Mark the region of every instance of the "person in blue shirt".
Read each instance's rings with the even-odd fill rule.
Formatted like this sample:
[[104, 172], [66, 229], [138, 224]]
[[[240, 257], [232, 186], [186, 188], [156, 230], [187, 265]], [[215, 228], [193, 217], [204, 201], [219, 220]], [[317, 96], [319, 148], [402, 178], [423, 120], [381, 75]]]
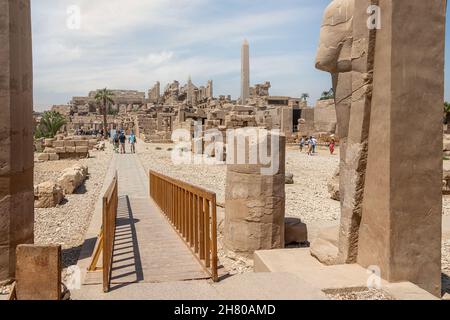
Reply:
[[135, 145], [137, 144], [137, 140], [135, 135], [134, 132], [135, 131], [132, 131], [130, 136], [129, 137], [129, 142], [131, 146], [131, 153], [136, 153]]
[[120, 148], [120, 154], [124, 154], [126, 153], [125, 146], [126, 140], [126, 136], [124, 132], [122, 130], [119, 136]]

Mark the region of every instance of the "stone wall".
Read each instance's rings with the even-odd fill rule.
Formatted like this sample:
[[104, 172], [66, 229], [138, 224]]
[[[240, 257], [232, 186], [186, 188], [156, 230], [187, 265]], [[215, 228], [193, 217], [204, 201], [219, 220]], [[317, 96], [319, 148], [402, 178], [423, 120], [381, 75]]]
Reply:
[[14, 278], [16, 266], [16, 246], [22, 244], [31, 244], [34, 240], [34, 214], [33, 205], [34, 201], [33, 178], [33, 82], [30, 0], [0, 0], [0, 104], [1, 108], [0, 117], [0, 134], [2, 138], [0, 142], [0, 282]]

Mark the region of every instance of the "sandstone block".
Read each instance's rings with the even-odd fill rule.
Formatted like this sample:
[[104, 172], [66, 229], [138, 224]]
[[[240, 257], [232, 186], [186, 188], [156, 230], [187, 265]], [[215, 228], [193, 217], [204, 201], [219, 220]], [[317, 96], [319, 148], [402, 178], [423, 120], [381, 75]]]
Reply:
[[42, 154], [39, 154], [37, 158], [38, 158], [39, 161], [48, 161], [49, 159], [49, 154], [45, 153], [40, 153]]
[[59, 155], [56, 153], [48, 153], [49, 159], [49, 161], [58, 161], [59, 159]]
[[66, 152], [65, 147], [55, 147], [55, 150], [57, 154], [65, 153]]
[[51, 147], [47, 147], [44, 149], [44, 153], [56, 153], [56, 149]]
[[66, 146], [65, 149], [66, 153], [75, 153], [76, 151], [76, 147], [72, 146]]
[[73, 140], [65, 140], [64, 142], [64, 146], [67, 147], [75, 147], [75, 141]]
[[64, 147], [64, 141], [62, 140], [56, 140], [55, 142], [54, 140], [53, 147], [56, 148]]
[[88, 147], [89, 145], [89, 144], [88, 140], [75, 140], [75, 146], [78, 147]]
[[338, 254], [338, 247], [329, 242], [319, 238], [319, 239], [314, 240], [311, 245], [310, 251], [312, 256], [316, 258], [321, 262], [326, 265], [333, 265], [336, 261]]
[[89, 149], [88, 146], [78, 146], [74, 147], [76, 148], [76, 153], [80, 153], [83, 154], [88, 153]]
[[57, 181], [57, 183], [61, 186], [65, 193], [66, 194], [72, 194], [81, 186], [84, 181], [86, 177], [83, 173], [83, 171], [78, 169], [73, 168], [69, 168], [65, 170], [64, 171], [62, 175]]
[[38, 185], [34, 188], [35, 204], [35, 208], [49, 208], [56, 207], [63, 200], [64, 196], [62, 188], [53, 182], [52, 181], [48, 181]]
[[16, 252], [17, 257], [16, 272], [16, 294], [18, 300], [60, 300], [61, 296], [61, 246], [47, 247], [42, 247], [31, 245], [18, 245]]
[[52, 147], [53, 145], [53, 141], [54, 143], [55, 139], [45, 139], [44, 142], [44, 146], [47, 147]]

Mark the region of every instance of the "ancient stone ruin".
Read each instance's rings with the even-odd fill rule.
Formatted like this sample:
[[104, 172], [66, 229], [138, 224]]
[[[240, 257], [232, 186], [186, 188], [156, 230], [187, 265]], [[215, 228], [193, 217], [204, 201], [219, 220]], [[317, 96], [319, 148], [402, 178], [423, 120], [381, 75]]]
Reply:
[[[358, 263], [365, 267], [376, 265], [380, 267], [384, 279], [394, 282], [408, 280], [436, 295], [440, 295], [441, 281], [441, 256], [442, 182], [442, 131], [440, 106], [443, 100], [445, 1], [401, 1], [377, 1], [382, 11], [381, 29], [368, 29], [366, 11], [373, 1], [334, 0], [325, 12], [316, 67], [331, 73], [336, 96], [336, 106], [341, 144], [340, 184], [341, 220], [337, 250], [330, 248], [331, 242], [324, 246], [324, 238], [311, 247], [314, 256], [331, 258], [324, 251], [337, 254], [327, 263]], [[417, 149], [406, 148], [402, 142], [413, 139], [419, 141], [424, 137], [430, 138], [429, 142]], [[426, 60], [410, 52], [428, 52], [431, 56]], [[430, 34], [421, 31], [432, 23], [434, 32]], [[427, 92], [427, 99], [420, 99], [421, 92]], [[405, 129], [415, 123], [415, 131]], [[405, 21], [409, 21], [407, 29], [403, 28]]]

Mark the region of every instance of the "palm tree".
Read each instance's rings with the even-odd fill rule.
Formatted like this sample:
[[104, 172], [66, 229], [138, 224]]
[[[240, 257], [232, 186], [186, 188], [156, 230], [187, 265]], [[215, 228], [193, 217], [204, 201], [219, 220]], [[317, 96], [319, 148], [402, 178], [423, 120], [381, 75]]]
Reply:
[[103, 89], [99, 90], [98, 90], [96, 94], [95, 99], [97, 102], [101, 107], [101, 111], [103, 115], [104, 139], [108, 139], [108, 131], [107, 129], [108, 125], [107, 120], [108, 106], [114, 104], [113, 95], [112, 91], [111, 91], [106, 88]]
[[68, 121], [59, 113], [55, 111], [49, 111], [44, 113], [40, 121], [39, 125], [36, 129], [35, 138], [54, 138], [58, 132]]
[[301, 96], [301, 100], [304, 100], [302, 101], [307, 102], [307, 99], [311, 96], [307, 93], [303, 93]]
[[320, 100], [325, 100], [334, 99], [334, 91], [332, 87], [329, 91], [324, 91], [321, 96]]

